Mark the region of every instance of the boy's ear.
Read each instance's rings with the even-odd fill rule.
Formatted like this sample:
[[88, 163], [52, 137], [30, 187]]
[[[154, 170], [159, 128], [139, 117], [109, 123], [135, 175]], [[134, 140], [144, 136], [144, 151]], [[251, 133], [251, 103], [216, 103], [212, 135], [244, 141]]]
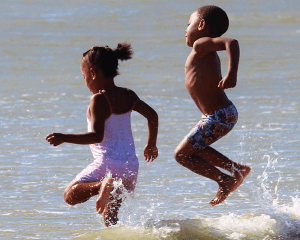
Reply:
[[203, 30], [205, 26], [205, 21], [206, 20], [202, 19], [199, 21], [198, 30]]

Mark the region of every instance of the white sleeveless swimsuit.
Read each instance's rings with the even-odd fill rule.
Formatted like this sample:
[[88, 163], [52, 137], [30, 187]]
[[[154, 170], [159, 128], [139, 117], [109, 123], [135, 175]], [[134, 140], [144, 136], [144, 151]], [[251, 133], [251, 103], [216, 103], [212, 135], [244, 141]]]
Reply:
[[[112, 114], [105, 122], [104, 138], [101, 143], [95, 144], [91, 144], [90, 147], [92, 153], [95, 159], [94, 162], [87, 166], [82, 172], [77, 175], [76, 180], [81, 183], [86, 182], [95, 182], [103, 180], [110, 172], [113, 179], [121, 179], [124, 186], [129, 192], [133, 193], [136, 183], [138, 172], [139, 163], [135, 151], [135, 147], [131, 129], [131, 125], [130, 121], [131, 111], [121, 114]], [[87, 119], [88, 125], [88, 131], [92, 132], [90, 119]]]

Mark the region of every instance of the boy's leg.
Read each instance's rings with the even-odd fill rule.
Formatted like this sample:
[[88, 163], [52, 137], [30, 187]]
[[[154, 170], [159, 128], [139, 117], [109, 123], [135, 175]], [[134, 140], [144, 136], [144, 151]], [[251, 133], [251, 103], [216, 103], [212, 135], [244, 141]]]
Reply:
[[200, 175], [207, 177], [212, 180], [218, 182], [220, 178], [225, 178], [230, 177], [229, 176], [223, 173], [218, 169], [210, 162], [204, 158], [199, 155], [200, 151], [194, 148], [184, 139], [177, 147], [175, 151], [174, 156], [177, 162], [179, 163], [190, 170]]
[[222, 168], [230, 172], [236, 179], [244, 178], [248, 175], [251, 170], [251, 168], [245, 165], [237, 163], [231, 160], [213, 148], [209, 146], [200, 151], [197, 151], [196, 154], [210, 162], [214, 166]]
[[71, 205], [73, 205], [84, 202], [91, 198], [91, 197], [99, 194], [99, 190], [101, 186], [101, 182], [93, 182], [79, 183], [75, 178], [66, 188], [63, 195], [65, 202]]
[[[176, 160], [182, 165], [194, 172], [217, 182], [219, 186], [219, 188], [214, 199], [209, 203], [214, 206], [224, 201], [230, 193], [236, 189], [242, 182], [243, 180], [250, 171], [249, 167], [235, 163], [223, 155], [212, 148], [208, 147], [202, 150], [198, 150], [191, 146], [185, 138], [177, 147], [174, 155]], [[215, 167], [220, 167], [225, 169], [233, 173], [233, 177], [226, 174], [222, 172]], [[241, 171], [242, 175], [238, 174], [232, 169], [236, 168]]]

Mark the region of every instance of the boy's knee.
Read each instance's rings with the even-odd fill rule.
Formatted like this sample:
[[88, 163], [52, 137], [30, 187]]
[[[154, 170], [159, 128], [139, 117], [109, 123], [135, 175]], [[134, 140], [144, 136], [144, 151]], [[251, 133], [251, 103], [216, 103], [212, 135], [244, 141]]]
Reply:
[[177, 162], [181, 164], [182, 163], [184, 159], [184, 155], [182, 151], [179, 149], [175, 149], [174, 153], [174, 157]]

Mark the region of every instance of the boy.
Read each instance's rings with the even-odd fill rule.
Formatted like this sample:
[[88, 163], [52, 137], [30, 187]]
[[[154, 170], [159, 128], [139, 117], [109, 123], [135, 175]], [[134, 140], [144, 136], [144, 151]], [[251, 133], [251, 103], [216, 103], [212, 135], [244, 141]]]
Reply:
[[[239, 59], [239, 46], [237, 40], [221, 37], [219, 37], [227, 31], [229, 25], [229, 21], [226, 13], [220, 8], [216, 6], [203, 6], [193, 13], [190, 18], [186, 32], [186, 42], [188, 46], [193, 48], [186, 61], [185, 68], [185, 84], [189, 93], [199, 109], [202, 113], [202, 118], [198, 123], [182, 141], [177, 147], [174, 154], [175, 158], [180, 164], [194, 172], [217, 182], [219, 186], [214, 199], [208, 202], [213, 206], [223, 202], [231, 192], [235, 190], [249, 173], [251, 169], [250, 167], [236, 163], [209, 146], [211, 144], [219, 139], [230, 131], [238, 120], [238, 114], [235, 107], [225, 94], [224, 89], [236, 87], [237, 75]], [[228, 73], [223, 79], [221, 73], [220, 60], [216, 52], [226, 49], [229, 62]], [[222, 173], [217, 167], [222, 168], [230, 172], [233, 176]]]

